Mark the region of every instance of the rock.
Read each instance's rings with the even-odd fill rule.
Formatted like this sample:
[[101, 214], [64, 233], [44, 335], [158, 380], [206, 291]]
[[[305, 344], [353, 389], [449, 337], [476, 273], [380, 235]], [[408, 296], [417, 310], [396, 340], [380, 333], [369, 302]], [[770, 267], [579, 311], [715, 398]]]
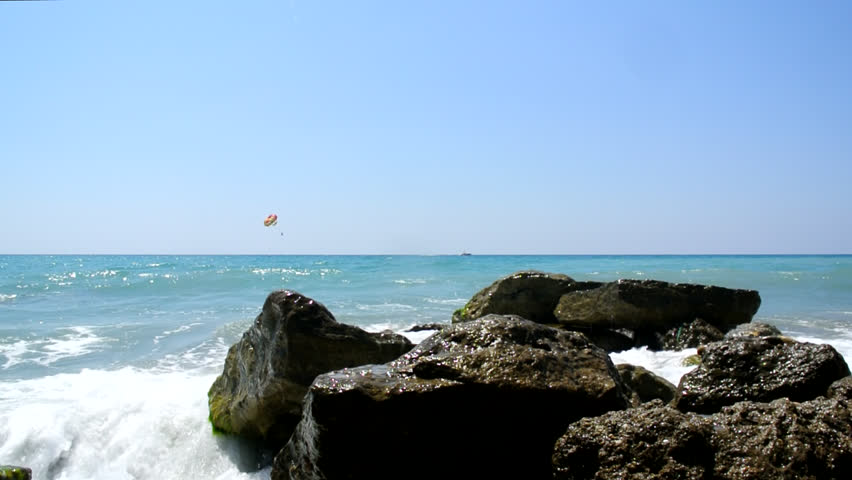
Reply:
[[667, 380], [640, 366], [636, 366], [629, 364], [620, 364], [616, 366], [623, 381], [634, 394], [633, 404], [637, 405], [641, 403], [645, 403], [655, 399], [659, 399], [667, 403], [673, 399], [676, 392], [676, 386]]
[[416, 332], [432, 330], [441, 330], [450, 325], [441, 323], [430, 323], [424, 324], [415, 325], [404, 331], [406, 332]]
[[499, 279], [473, 296], [467, 304], [453, 314], [452, 323], [458, 323], [473, 320], [489, 314], [508, 314], [517, 315], [532, 321], [545, 324], [557, 323], [552, 312], [562, 294], [578, 289], [592, 288], [601, 284], [594, 282], [576, 282], [566, 275], [533, 271], [521, 271]]
[[832, 398], [836, 398], [847, 402], [852, 401], [852, 376], [847, 376], [832, 383], [829, 387], [825, 397]]
[[692, 413], [682, 413], [655, 400], [638, 408], [608, 413], [596, 418], [586, 418], [572, 424], [555, 444], [553, 459], [555, 479], [687, 479], [752, 480], [776, 478], [846, 479], [852, 471], [852, 425], [848, 406], [834, 399], [822, 399], [801, 403], [781, 399], [768, 403], [742, 402], [707, 417]]
[[797, 403], [785, 398], [766, 403], [742, 402], [726, 408], [711, 417], [713, 428], [712, 448], [716, 451], [713, 478], [738, 480], [743, 479], [848, 479], [852, 473], [852, 420], [849, 408], [836, 400], [821, 400]]
[[782, 332], [776, 327], [769, 324], [758, 322], [752, 322], [739, 325], [725, 334], [725, 339], [730, 339], [744, 337], [755, 337], [778, 336], [782, 336]]
[[599, 417], [582, 419], [569, 426], [564, 434], [555, 444], [553, 457], [553, 479], [560, 480], [610, 479], [668, 479], [701, 480], [713, 477], [707, 472], [712, 470], [714, 454], [710, 447], [710, 441], [713, 431], [712, 426], [698, 415], [683, 413], [669, 407], [665, 407], [659, 399], [636, 408], [608, 413]]
[[738, 324], [749, 322], [759, 308], [760, 298], [757, 291], [690, 284], [676, 284], [654, 280], [629, 280], [623, 279], [593, 288], [565, 293], [559, 300], [554, 313], [559, 323], [571, 327], [598, 327], [615, 329], [624, 328], [662, 332], [699, 317], [724, 332]]
[[[593, 343], [609, 353], [614, 352], [618, 352], [631, 349], [636, 345], [635, 333], [628, 330], [614, 330], [598, 328], [592, 329], [571, 329], [571, 331], [577, 331], [584, 334]], [[555, 325], [559, 328], [563, 327]]]
[[620, 376], [606, 353], [578, 333], [559, 330], [514, 316], [488, 315], [478, 320], [455, 324], [427, 338], [407, 354], [388, 364], [346, 369], [321, 375], [314, 381], [307, 396], [302, 420], [288, 443], [275, 459], [271, 479], [389, 478], [501, 478], [550, 479], [552, 446], [570, 423], [582, 417], [629, 406]]
[[32, 471], [30, 468], [7, 465], [0, 465], [0, 480], [31, 480], [32, 476]]
[[325, 306], [296, 292], [278, 290], [267, 297], [261, 313], [239, 342], [231, 347], [227, 356], [223, 373], [214, 382], [208, 394], [210, 419], [214, 427], [224, 432], [267, 441], [273, 447], [279, 448], [285, 443], [301, 416], [302, 402], [309, 386], [317, 375], [342, 368], [375, 363], [384, 363], [399, 357], [414, 346], [406, 337], [389, 332], [369, 333], [359, 328], [337, 322]]
[[746, 400], [767, 401], [787, 397], [794, 401], [810, 400], [824, 394], [831, 383], [849, 374], [849, 369], [843, 357], [831, 346], [797, 342], [777, 337], [744, 337], [712, 343], [699, 348], [701, 359], [699, 366], [681, 378], [674, 404], [679, 410], [703, 413], [713, 413], [725, 406]]
[[696, 354], [685, 357], [682, 361], [681, 365], [686, 367], [695, 366], [699, 365], [701, 363], [701, 359], [700, 355]]
[[722, 340], [725, 335], [721, 330], [700, 318], [697, 318], [693, 321], [671, 329], [666, 332], [662, 341], [662, 350], [683, 350], [689, 348], [694, 348], [709, 343]]

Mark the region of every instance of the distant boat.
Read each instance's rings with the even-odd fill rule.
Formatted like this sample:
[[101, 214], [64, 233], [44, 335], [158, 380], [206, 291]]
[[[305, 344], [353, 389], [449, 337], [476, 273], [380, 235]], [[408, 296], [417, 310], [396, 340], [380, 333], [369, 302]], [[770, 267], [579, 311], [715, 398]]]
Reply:
[[469, 256], [472, 254], [468, 252], [463, 252], [459, 255], [464, 256]]

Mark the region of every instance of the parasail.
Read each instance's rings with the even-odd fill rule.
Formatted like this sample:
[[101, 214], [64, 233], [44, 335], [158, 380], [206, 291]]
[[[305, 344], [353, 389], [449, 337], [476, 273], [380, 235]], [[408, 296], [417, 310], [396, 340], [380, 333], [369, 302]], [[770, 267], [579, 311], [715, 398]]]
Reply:
[[277, 224], [278, 216], [275, 214], [270, 214], [264, 221], [264, 225], [267, 227], [273, 226]]

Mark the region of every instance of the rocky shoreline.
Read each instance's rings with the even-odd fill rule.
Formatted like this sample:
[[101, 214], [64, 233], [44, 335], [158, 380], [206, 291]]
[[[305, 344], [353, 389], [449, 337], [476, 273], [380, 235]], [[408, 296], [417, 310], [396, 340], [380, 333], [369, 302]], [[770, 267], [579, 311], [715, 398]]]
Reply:
[[[529, 271], [503, 277], [478, 293], [447, 324], [423, 326], [437, 331], [418, 345], [393, 332], [371, 333], [338, 322], [322, 304], [293, 291], [272, 292], [253, 325], [229, 351], [223, 372], [209, 391], [210, 420], [216, 431], [251, 439], [275, 452], [271, 479], [405, 478], [625, 478], [646, 479], [847, 478], [852, 470], [851, 376], [844, 358], [831, 346], [796, 342], [769, 325], [750, 323], [761, 302], [757, 291], [655, 281], [577, 282], [566, 275]], [[697, 366], [675, 386], [641, 367], [614, 364], [608, 354], [636, 347], [677, 350], [698, 347]]]
[[[423, 326], [437, 331], [417, 345], [392, 332], [370, 333], [337, 322], [323, 304], [293, 291], [272, 292], [252, 327], [229, 351], [223, 373], [209, 391], [210, 419], [216, 431], [258, 440], [275, 453], [271, 479], [399, 478], [624, 478], [647, 479], [846, 478], [852, 470], [851, 376], [844, 358], [832, 347], [793, 341], [770, 325], [750, 323], [760, 304], [758, 291], [654, 281], [577, 282], [566, 275], [529, 271], [510, 275], [483, 289], [453, 315], [451, 324]], [[678, 350], [698, 346], [697, 366], [676, 386], [639, 366], [614, 364], [607, 353], [638, 347]]]

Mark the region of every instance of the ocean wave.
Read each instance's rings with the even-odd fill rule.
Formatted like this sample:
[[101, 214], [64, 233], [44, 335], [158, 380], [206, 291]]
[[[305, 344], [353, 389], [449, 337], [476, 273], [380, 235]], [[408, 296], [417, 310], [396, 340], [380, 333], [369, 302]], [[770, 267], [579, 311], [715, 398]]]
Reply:
[[457, 305], [461, 306], [466, 304], [469, 299], [462, 298], [444, 299], [426, 298], [425, 300], [427, 303], [445, 305]]
[[[215, 378], [215, 373], [201, 375], [184, 372], [161, 373], [127, 367], [113, 371], [85, 369], [77, 374], [64, 374], [0, 384], [0, 458], [13, 459], [33, 469], [34, 478], [60, 478], [68, 480], [129, 478], [196, 478], [262, 480], [269, 479], [270, 468], [246, 473], [247, 467], [257, 460], [248, 457], [248, 451], [237, 440], [214, 436], [208, 420], [207, 391]], [[170, 458], [168, 462], [150, 461], [158, 458]]]
[[398, 303], [385, 303], [381, 304], [356, 304], [355, 307], [357, 310], [364, 311], [391, 312], [410, 311], [416, 310], [415, 306]]
[[48, 366], [62, 360], [86, 355], [97, 351], [98, 347], [111, 340], [105, 337], [97, 336], [92, 327], [80, 326], [62, 328], [59, 332], [68, 332], [56, 337], [42, 338], [35, 340], [18, 339], [10, 343], [0, 344], [0, 355], [6, 357], [6, 361], [0, 368], [4, 370], [16, 365], [29, 363]]
[[203, 325], [203, 323], [199, 322], [196, 322], [185, 325], [183, 325], [175, 329], [163, 331], [161, 335], [154, 336], [153, 343], [159, 343], [160, 340], [174, 334], [188, 331], [192, 329], [192, 327]]
[[697, 349], [693, 348], [680, 351], [649, 351], [646, 346], [621, 352], [609, 353], [614, 364], [626, 363], [643, 367], [652, 372], [664, 378], [675, 385], [678, 385], [681, 377], [695, 368], [694, 366], [686, 367], [682, 364], [683, 360], [689, 356], [697, 353]]
[[393, 283], [405, 285], [416, 284], [425, 284], [428, 282], [424, 279], [416, 279], [410, 280], [401, 279], [397, 280], [394, 280]]
[[3, 302], [12, 300], [16, 298], [18, 294], [0, 294], [0, 302]]

